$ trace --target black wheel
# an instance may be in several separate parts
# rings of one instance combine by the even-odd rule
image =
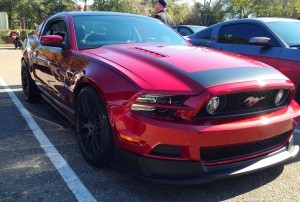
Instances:
[[[24,99],[28,102],[36,102],[38,99],[38,92],[37,88],[32,79],[29,73],[29,71],[25,63],[25,61],[22,61],[21,70],[22,87],[23,89]]]
[[[94,165],[101,166],[106,166],[111,162],[113,153],[114,145],[111,127],[105,107],[102,101],[96,91],[92,88],[86,86],[79,94],[76,104],[76,131],[78,139],[79,146],[81,151],[88,162]]]
[[[294,96],[295,100],[299,103],[300,103],[300,84],[297,89],[296,87],[296,92]]]

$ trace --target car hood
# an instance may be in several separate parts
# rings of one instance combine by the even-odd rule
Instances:
[[[158,91],[163,91],[172,90],[199,93],[208,87],[230,83],[247,81],[271,79],[288,79],[276,70],[269,66],[260,62],[235,54],[223,52],[201,47],[169,45],[165,46],[149,44],[127,44],[125,45],[110,45],[95,49],[84,50],[85,53],[93,57],[100,57],[110,61],[124,68],[143,79],[151,85]]]

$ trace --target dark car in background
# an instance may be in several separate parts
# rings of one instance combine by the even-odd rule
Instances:
[[[183,36],[187,36],[200,31],[206,28],[206,26],[190,25],[175,25],[177,26],[173,26],[173,30],[174,29],[180,34]]]
[[[213,48],[232,52],[244,55],[263,62],[272,66],[283,73],[293,81],[297,89],[295,96],[297,101],[300,102],[300,20],[280,18],[251,18],[247,19],[232,20],[216,24],[209,27],[188,37],[190,42],[194,45],[199,46],[205,46]]]

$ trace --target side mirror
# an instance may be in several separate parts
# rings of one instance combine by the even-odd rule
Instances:
[[[42,45],[47,46],[51,46],[64,48],[65,46],[65,44],[63,42],[63,38],[59,35],[44,35],[46,36],[42,36],[40,41]]]
[[[267,37],[253,37],[249,39],[249,43],[254,45],[258,45],[267,46],[271,45],[270,42],[271,39]]]

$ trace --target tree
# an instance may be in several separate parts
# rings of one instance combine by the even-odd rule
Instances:
[[[150,17],[155,15],[155,13],[154,6],[156,1],[154,0],[95,0],[93,5],[91,6],[92,10],[107,11],[117,12],[121,12],[137,14],[148,16]],[[186,17],[191,11],[186,4],[184,5],[177,4],[178,0],[168,0],[168,5],[167,10],[169,14],[173,17],[174,22],[178,23],[182,23]]]
[[[300,4],[300,0],[224,0],[224,4],[226,8],[227,17],[230,18],[237,18],[258,17],[277,17],[296,18],[299,16]]]
[[[2,11],[7,12],[8,18],[9,27],[10,29],[14,29],[13,25],[12,27],[12,22],[13,18],[12,18],[17,5],[19,1],[20,0],[0,0],[0,6],[1,10],[0,11]]]
[[[143,4],[144,5],[145,5],[145,1],[141,0],[95,0],[92,6],[91,5],[92,10],[105,11],[118,12],[131,13],[138,14],[146,10],[142,9]]]
[[[48,17],[56,13],[66,11],[74,11],[74,9],[75,3],[71,0],[42,0],[41,3],[41,4],[45,10],[42,12],[45,14],[43,15]]]
[[[181,24],[185,23],[186,19],[192,14],[192,10],[189,8],[187,4],[174,4],[172,8],[172,10],[170,9],[172,12],[173,13],[169,13],[173,16],[174,23],[177,24]]]
[[[225,15],[222,6],[223,8],[223,1],[221,0],[214,0],[216,1],[210,0],[203,0],[203,4],[194,0],[194,4],[192,8],[192,14],[189,15],[186,21],[187,24],[192,24],[203,25],[208,26],[224,20]]]
[[[45,14],[45,9],[44,7],[39,0],[20,0],[16,7],[16,13],[18,13],[18,16],[17,16],[19,19],[23,17],[24,17],[27,23],[27,24],[26,28],[30,28],[32,29],[40,22],[36,20],[42,17],[43,19],[46,17]],[[30,26],[27,25],[30,24]]]

